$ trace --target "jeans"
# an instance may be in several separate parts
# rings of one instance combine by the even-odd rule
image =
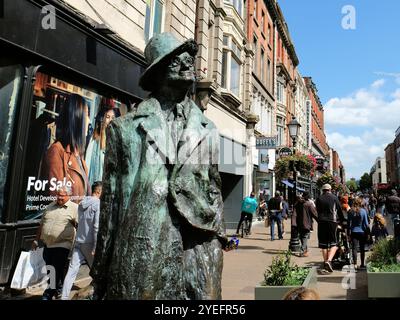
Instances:
[[[365,251],[366,237],[364,233],[351,233],[352,247],[353,260],[354,264],[357,264],[357,252],[358,247],[360,248],[361,264],[363,267],[364,265],[365,255]]]
[[[252,221],[253,217],[253,214],[244,212],[243,213],[242,211],[240,220],[238,224],[236,233],[238,234],[239,232],[239,230],[246,216],[249,221],[249,234],[251,230]]]
[[[277,223],[278,229],[278,238],[281,239],[283,238],[281,228],[282,218],[281,213],[277,214],[271,214],[270,217],[270,226],[271,240],[274,240],[274,234],[275,222]]]
[[[88,244],[84,243],[81,244],[77,243],[73,250],[72,256],[67,274],[66,274],[62,290],[62,295],[61,300],[68,300],[74,282],[79,271],[80,266],[86,261],[91,268],[93,261],[92,251],[93,249],[93,243]]]
[[[299,238],[301,242],[301,252],[303,253],[308,251],[308,245],[307,247],[309,236],[310,238],[310,231],[305,229],[301,229],[303,230],[299,230]]]

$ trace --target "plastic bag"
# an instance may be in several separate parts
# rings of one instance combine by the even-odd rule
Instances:
[[[31,251],[22,251],[19,258],[13,277],[11,283],[11,288],[16,289],[24,289],[28,287],[42,282],[47,275],[46,263],[43,258],[43,248],[39,248],[39,249]]]

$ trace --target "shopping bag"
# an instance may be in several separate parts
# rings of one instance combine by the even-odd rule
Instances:
[[[43,258],[43,248],[39,248],[39,249],[31,251],[22,251],[17,264],[11,283],[11,288],[16,289],[24,289],[28,287],[42,282],[47,275],[47,271],[45,262]]]

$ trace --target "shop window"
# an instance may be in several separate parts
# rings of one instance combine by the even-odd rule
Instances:
[[[5,205],[5,193],[8,173],[9,171],[10,157],[16,114],[18,104],[22,87],[24,71],[21,65],[16,65],[5,59],[1,58],[0,61],[0,218],[2,217]]]
[[[100,95],[96,92],[59,79],[47,74],[38,72],[36,77],[29,129],[27,153],[24,170],[25,201],[21,219],[31,219],[38,218],[49,203],[54,201],[57,187],[63,185],[69,186],[72,190],[71,200],[77,203],[85,196],[91,194],[91,185],[96,181],[102,181],[103,170],[106,142],[106,128],[115,118],[128,113],[128,107],[116,99]]]
[[[146,44],[151,37],[162,32],[163,11],[164,1],[158,0],[146,0],[146,13],[144,31],[145,39]]]

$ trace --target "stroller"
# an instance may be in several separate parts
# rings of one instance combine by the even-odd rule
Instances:
[[[332,261],[332,268],[341,270],[345,265],[352,265],[353,261],[351,249],[351,244],[347,236],[347,226],[345,225],[343,226],[338,226],[337,230],[338,248]]]

